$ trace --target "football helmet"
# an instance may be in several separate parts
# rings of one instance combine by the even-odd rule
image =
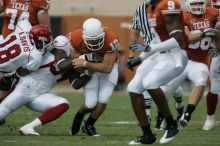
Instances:
[[[205,13],[206,11],[206,0],[187,0],[187,4],[188,2],[187,7],[188,7],[190,12],[195,15],[201,15]]]
[[[31,28],[30,34],[30,38],[32,42],[39,51],[44,53],[47,49],[51,47],[53,41],[52,37],[52,33],[50,27],[46,25],[40,24],[38,25],[36,25]]]
[[[95,51],[99,50],[103,47],[105,38],[105,34],[104,29],[101,22],[97,19],[93,18],[90,18],[86,20],[83,24],[83,34],[82,36],[86,45],[89,50]]]
[[[211,2],[211,6],[219,10],[220,10],[220,0],[212,0]]]

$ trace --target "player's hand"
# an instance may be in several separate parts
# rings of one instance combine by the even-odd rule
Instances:
[[[137,66],[141,64],[142,60],[140,57],[132,57],[128,59],[127,65],[128,69],[133,70],[133,67]]]
[[[144,44],[136,42],[133,42],[133,43],[129,45],[129,49],[135,52],[149,52],[151,49],[149,45]]]
[[[202,38],[208,37],[212,37],[216,36],[218,31],[216,29],[208,28],[210,29],[205,29],[202,34],[201,37]]]
[[[86,67],[86,65],[87,61],[83,59],[77,58],[76,58],[72,60],[72,64],[74,67],[75,68],[81,68]]]

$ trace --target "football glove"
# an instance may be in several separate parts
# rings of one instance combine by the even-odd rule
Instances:
[[[91,53],[87,53],[79,56],[80,59],[83,59],[90,62],[94,62],[98,63],[102,61],[102,57],[100,56],[95,52]]]
[[[205,30],[204,30],[201,36],[201,38],[209,37],[213,37],[216,36],[216,35],[218,31],[215,29],[210,28]]]
[[[135,52],[149,52],[151,49],[149,45],[144,44],[136,42],[133,42],[133,43],[129,45],[129,49]]]
[[[132,57],[128,59],[127,65],[128,69],[133,70],[133,67],[140,65],[142,63],[142,59],[139,57]]]

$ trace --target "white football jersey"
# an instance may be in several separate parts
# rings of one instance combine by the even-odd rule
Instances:
[[[62,77],[61,73],[56,64],[55,57],[54,55],[49,52],[47,52],[43,57],[42,63],[40,67],[37,71],[32,72],[31,74],[27,75],[24,77],[22,77],[26,79],[24,80],[30,80],[34,81],[34,84],[36,84],[32,87],[36,89],[36,88],[40,87],[40,89],[47,90],[44,92],[47,92],[57,84],[57,83]]]
[[[42,57],[42,53],[41,53],[36,49],[34,45],[32,45],[29,38],[29,34],[31,26],[29,22],[25,21],[22,21],[16,26],[16,30],[4,39],[0,44],[0,72],[6,73],[16,71],[19,67],[23,67],[28,69],[29,70],[34,70],[38,69],[41,63]]]

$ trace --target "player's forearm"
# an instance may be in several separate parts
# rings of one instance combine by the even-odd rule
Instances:
[[[72,69],[73,68],[72,61],[71,59],[63,59],[59,61],[58,60],[57,65],[60,71],[67,71]]]
[[[186,36],[188,36],[188,40],[190,44],[191,43],[201,40],[201,33],[197,33],[195,34],[190,34]]]
[[[72,83],[71,84],[72,87],[77,90],[86,85],[89,80],[91,79],[91,76],[85,75],[82,76],[78,78],[73,79]]]

